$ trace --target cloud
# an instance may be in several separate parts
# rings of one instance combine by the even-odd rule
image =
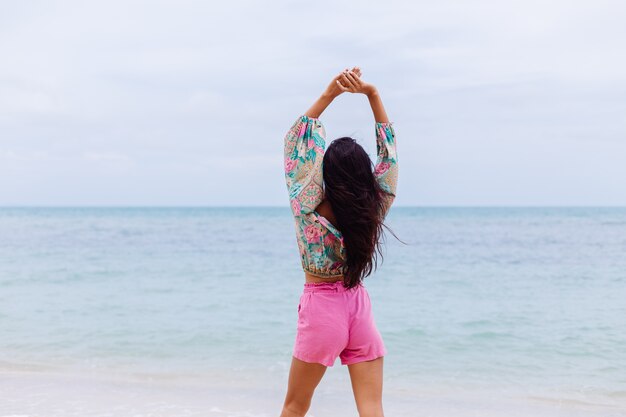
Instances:
[[[626,178],[626,168],[614,155],[626,154],[626,55],[620,53],[626,38],[626,3],[615,1],[506,1],[436,2],[395,0],[383,3],[321,1],[306,6],[294,1],[261,2],[139,1],[82,2],[78,1],[12,2],[0,17],[0,144],[0,186],[5,185],[0,204],[16,202],[46,204],[44,189],[61,189],[70,180],[72,192],[62,197],[76,204],[112,201],[154,204],[167,202],[168,193],[146,185],[153,178],[179,184],[207,184],[219,191],[220,203],[245,201],[238,192],[214,182],[224,174],[238,187],[272,190],[254,197],[254,204],[282,205],[282,136],[294,120],[318,96],[334,74],[346,66],[361,65],[368,80],[378,85],[398,132],[403,169],[399,184],[398,204],[522,204],[626,204],[626,197],[613,177]],[[372,116],[363,97],[341,96],[323,115],[330,138],[354,133],[373,154]],[[213,200],[191,191],[170,193],[170,204],[204,204]],[[116,175],[135,175],[127,194],[115,192]],[[16,169],[31,180],[20,189],[7,186]],[[568,181],[581,177],[581,164],[585,166],[583,186],[573,189]],[[254,165],[275,173],[249,177]],[[459,178],[472,182],[475,191],[469,196]],[[97,182],[104,191],[93,195],[88,187]]]

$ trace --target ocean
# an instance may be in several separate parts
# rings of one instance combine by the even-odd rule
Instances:
[[[288,207],[224,208],[0,208],[0,417],[69,416],[279,416],[284,397],[296,327],[297,307],[304,280],[298,256],[293,219]],[[494,208],[392,207],[386,222],[402,242],[386,232],[384,262],[364,281],[372,301],[376,322],[389,352],[384,361],[384,407],[388,416],[626,416],[626,208]],[[327,372],[313,399],[310,416],[357,416],[347,369],[337,361]]]

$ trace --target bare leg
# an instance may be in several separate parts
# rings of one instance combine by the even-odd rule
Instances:
[[[352,365],[348,365],[352,386],[357,407],[360,417],[384,417],[382,402],[383,368],[383,356],[374,360],[356,363]]]
[[[326,366],[315,363],[308,363],[300,360],[293,357],[289,375],[288,388],[282,412],[280,417],[304,417],[309,408],[314,391],[321,380],[327,368]]]

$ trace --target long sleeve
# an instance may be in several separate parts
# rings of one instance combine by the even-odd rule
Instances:
[[[322,164],[325,147],[325,128],[319,119],[303,115],[297,119],[287,133],[284,140],[284,160],[285,176],[293,216],[298,216],[313,212],[323,199],[323,181]]]
[[[383,217],[385,217],[395,198],[398,175],[398,163],[396,146],[395,133],[391,122],[385,123],[377,122],[375,126],[376,133],[377,153],[377,159],[375,167],[375,177],[381,187],[385,193],[384,198],[384,208]]]

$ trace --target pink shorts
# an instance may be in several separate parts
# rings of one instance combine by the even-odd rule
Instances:
[[[293,356],[305,362],[318,363],[331,367],[339,355],[342,365],[347,365],[375,359],[386,355],[386,350],[382,338],[375,325],[369,296],[365,287],[361,285],[347,290],[341,281],[330,283],[305,283],[298,310],[298,324]]]

